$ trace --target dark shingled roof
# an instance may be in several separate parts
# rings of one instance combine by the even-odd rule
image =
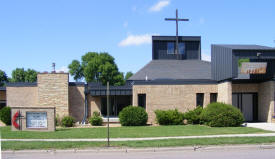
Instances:
[[[196,60],[152,60],[140,70],[129,79],[130,80],[145,80],[147,74],[147,79],[150,80],[167,80],[174,79],[172,80],[193,79],[211,79],[211,63],[206,61]]]
[[[9,87],[33,87],[37,86],[37,83],[36,82],[32,83],[24,82],[13,82],[9,83],[6,83],[6,86]]]
[[[275,50],[275,48],[271,47],[264,46],[258,45],[243,45],[227,44],[216,44],[214,45],[224,47],[236,50]]]

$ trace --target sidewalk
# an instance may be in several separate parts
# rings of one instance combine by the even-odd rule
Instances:
[[[234,134],[218,135],[214,135],[196,136],[184,136],[166,137],[157,137],[139,138],[110,138],[110,141],[133,141],[152,140],[156,140],[175,139],[185,139],[204,138],[213,138],[232,137],[275,137],[275,133],[266,133],[264,134]],[[94,138],[92,139],[1,139],[0,141],[59,141],[75,141],[73,142],[80,141],[93,141],[98,142],[103,141],[107,141],[107,139],[105,138],[100,138],[96,139]]]

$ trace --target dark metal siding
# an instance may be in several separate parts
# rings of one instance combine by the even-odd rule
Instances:
[[[211,45],[211,70],[212,78],[219,81],[228,79],[232,78],[232,68],[233,70],[232,61],[232,50],[229,48],[222,47],[215,45]]]
[[[162,36],[156,37],[158,36],[153,36],[152,41],[152,58],[153,60],[164,59],[177,59],[178,55],[180,60],[189,59],[201,59],[201,46],[200,37],[179,37],[179,42],[184,42],[185,44],[185,53],[187,54],[183,55],[179,54],[180,55],[172,54],[167,54],[167,43],[170,42],[176,42],[175,36]]]

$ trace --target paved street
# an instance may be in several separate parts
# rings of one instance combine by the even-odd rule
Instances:
[[[54,152],[18,152],[14,153],[10,152],[6,152],[2,153],[4,159],[27,159],[31,158],[40,159],[63,159],[61,158],[68,159],[89,159],[93,158],[100,159],[105,159],[109,158],[116,159],[125,159],[123,158],[140,159],[142,158],[147,159],[160,159],[164,158],[175,159],[210,159],[232,159],[236,158],[241,159],[259,159],[257,158],[266,159],[271,159],[275,158],[275,149],[274,145],[270,147],[252,146],[244,147],[240,146],[240,147],[236,146],[222,147],[216,147],[200,148],[196,151],[191,147],[187,148],[165,149],[156,149],[155,153],[153,149],[135,150],[128,150],[128,152],[122,149],[101,150],[97,151],[93,150],[74,152],[71,150],[66,150]]]

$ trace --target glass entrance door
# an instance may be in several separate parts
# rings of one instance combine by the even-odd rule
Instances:
[[[256,121],[258,118],[258,109],[257,104],[258,106],[258,100],[257,93],[233,93],[232,96],[232,105],[240,109],[243,114],[246,121]]]

